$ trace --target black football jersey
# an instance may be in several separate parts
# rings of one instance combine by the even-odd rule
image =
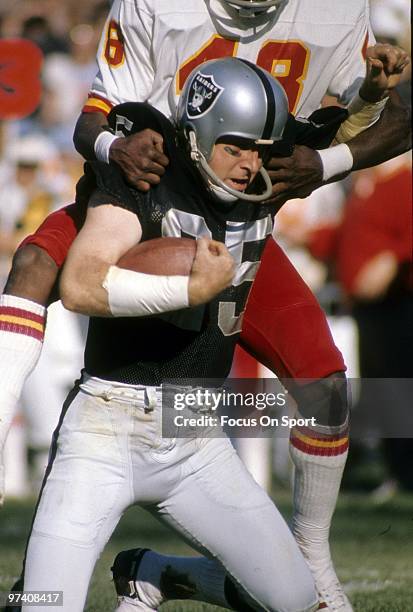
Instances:
[[[230,203],[219,201],[211,197],[197,171],[176,142],[175,128],[162,114],[147,105],[128,103],[116,107],[111,114],[109,124],[130,133],[148,126],[163,134],[166,152],[171,162],[161,182],[146,193],[139,192],[126,183],[120,170],[114,165],[93,162],[87,172],[94,171],[98,190],[108,195],[121,206],[137,214],[142,227],[142,241],[163,236],[181,236],[195,239],[204,236],[225,243],[236,263],[237,269],[233,284],[205,305],[150,317],[104,318],[91,317],[90,321],[85,356],[85,368],[89,374],[102,378],[130,384],[158,385],[165,381],[181,382],[187,379],[222,379],[227,376],[231,367],[234,349],[241,330],[243,312],[265,243],[272,232],[274,209],[272,205],[255,203],[239,200]]]

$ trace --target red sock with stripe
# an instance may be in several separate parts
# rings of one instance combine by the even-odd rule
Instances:
[[[37,303],[11,295],[3,294],[0,298],[0,437],[0,504],[3,498],[4,490],[3,482],[4,478],[2,454],[4,444],[12,421],[15,415],[19,398],[25,381],[36,365],[40,355],[44,336],[46,317],[46,309]]]

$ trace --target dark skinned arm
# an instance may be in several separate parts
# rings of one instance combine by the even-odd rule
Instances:
[[[389,95],[389,99],[378,121],[372,126],[346,142],[353,156],[353,170],[358,170],[376,165],[404,153],[411,148],[411,113],[409,107],[403,103],[395,88],[400,81],[401,75],[409,62],[409,56],[400,48],[384,44],[377,44],[367,50],[366,67],[366,76],[359,94],[364,100],[374,103]],[[289,199],[307,197],[315,189],[323,185],[321,160],[317,152],[305,146],[296,146],[293,155],[289,158],[273,158],[268,167],[273,186],[273,202],[280,206]],[[334,182],[344,177],[345,174],[333,176],[328,182]]]
[[[122,169],[128,181],[142,191],[148,191],[152,185],[158,184],[169,162],[163,151],[163,137],[152,129],[146,129],[127,137],[123,137],[114,141],[110,148],[109,158],[111,162],[117,163]],[[77,150],[85,159],[95,159],[94,144],[97,137],[108,124],[106,116],[98,111],[91,113],[82,113],[77,122],[74,134],[74,143]]]
[[[97,137],[108,124],[107,118],[103,113],[97,112],[85,113],[81,113],[76,124],[73,139],[76,150],[87,160],[95,160],[94,143]]]
[[[411,147],[411,111],[401,100],[400,96],[393,91],[380,118],[374,125],[346,143],[350,148],[354,161],[352,170],[359,170],[377,165],[408,151]],[[273,183],[273,197],[271,201],[281,206],[288,200],[294,198],[304,198],[311,194],[313,190],[323,185],[321,160],[317,152],[307,146],[297,145],[292,156],[283,158],[273,158],[268,165],[269,174]],[[333,177],[329,182],[334,182],[343,178],[346,174]]]
[[[395,157],[411,149],[411,110],[401,99],[397,91],[392,91],[389,100],[384,109],[378,122],[370,128],[357,136],[347,143],[351,150],[354,160],[353,170],[358,170],[376,165]]]

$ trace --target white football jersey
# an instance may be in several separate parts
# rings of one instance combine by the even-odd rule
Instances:
[[[289,0],[279,8],[273,17],[264,16],[240,18],[234,10],[225,6],[218,0],[115,0],[102,35],[97,57],[99,69],[84,111],[98,110],[107,113],[113,105],[128,101],[149,102],[169,117],[174,116],[179,94],[189,73],[202,62],[224,56],[239,57],[254,62],[277,77],[287,93],[290,109],[294,114],[307,117],[318,108],[323,97],[327,93],[337,97],[341,103],[347,104],[359,87],[365,73],[364,53],[367,46],[375,42],[369,22],[368,0]]]

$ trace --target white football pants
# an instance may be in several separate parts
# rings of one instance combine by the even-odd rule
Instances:
[[[268,496],[251,477],[226,438],[161,438],[161,391],[152,387],[135,387],[88,378],[72,401],[66,402],[47,481],[41,494],[27,551],[24,584],[25,590],[63,590],[64,607],[37,607],[37,611],[82,612],[95,563],[126,508],[134,504],[141,504],[187,540],[197,550],[220,563],[257,604],[257,609],[284,612],[296,612],[310,609],[318,601],[310,572],[286,523]],[[24,605],[22,612],[31,612]]]

